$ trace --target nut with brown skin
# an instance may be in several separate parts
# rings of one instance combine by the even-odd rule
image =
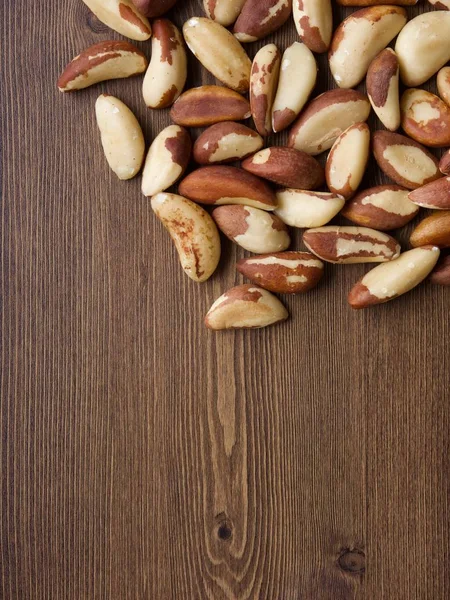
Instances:
[[[253,42],[269,35],[281,27],[288,19],[291,13],[292,4],[292,0],[247,0],[244,5],[234,26],[233,32],[238,40],[243,43]]]
[[[101,140],[105,156],[111,169],[122,180],[133,178],[140,170],[144,158],[145,144],[142,130],[134,114],[121,100],[109,95],[103,94],[98,97],[95,106],[96,119],[101,135]]]
[[[204,131],[197,139],[194,145],[193,152],[194,160],[199,164],[206,165],[232,162],[243,159],[262,148],[263,144],[263,140],[259,134],[245,125],[234,122],[226,122],[213,125]]]
[[[203,0],[203,4],[206,15],[211,19],[226,27],[227,27],[234,23],[238,17],[246,0]]]
[[[316,286],[323,276],[324,265],[317,257],[307,252],[286,251],[241,259],[236,266],[237,270],[253,282],[263,288],[276,293],[296,294],[308,291]]]
[[[396,42],[395,49],[400,65],[400,76],[404,84],[409,87],[419,86],[435,74],[450,58],[450,46],[448,42],[450,35],[450,14],[447,10],[422,13],[410,20],[400,33]]]
[[[148,19],[139,12],[131,0],[82,0],[101,22],[122,35],[134,40],[143,41],[149,39],[151,35],[151,27]]]
[[[212,218],[202,207],[179,195],[164,193],[160,193],[152,197],[151,204],[153,210],[169,233],[175,245],[184,272],[193,280],[197,282],[204,282],[215,272],[220,256],[220,237],[216,226]]]
[[[324,182],[325,178],[323,169],[319,162],[311,156],[301,151],[292,148],[275,146],[260,150],[255,154],[243,161],[242,168],[258,176],[273,182],[281,186],[305,190],[318,189]]]
[[[326,92],[313,99],[302,112],[290,131],[288,145],[312,155],[316,155],[331,148],[340,134],[353,124],[366,121],[370,113],[371,108],[367,96],[355,90],[346,90],[334,89]]]
[[[437,9],[442,10],[450,10],[450,0],[428,0],[429,3]]]
[[[347,200],[353,196],[361,183],[367,164],[369,156],[370,142],[370,129],[366,123],[358,123],[351,126],[342,133],[336,140],[331,149],[327,159],[325,171],[327,185],[330,191],[343,197]]]
[[[153,22],[152,53],[151,60],[143,81],[143,95],[146,105],[151,108],[165,108],[172,105],[182,92],[186,81],[187,73],[187,61],[186,52],[181,34],[172,22],[166,19],[158,19]]]
[[[239,42],[228,30],[218,23],[203,17],[191,17],[183,26],[183,34],[189,48],[194,55],[211,74],[228,87],[238,92],[247,92],[249,88],[251,62],[245,51]]]
[[[397,258],[388,263],[379,265],[367,273],[351,290],[348,297],[348,301],[352,308],[359,309],[383,303],[393,299],[409,291],[418,285],[427,277],[434,267],[439,257],[439,249],[434,246],[426,246],[404,252]]]
[[[418,247],[430,244],[437,246],[440,248],[446,248],[450,247],[450,211],[435,211],[429,216],[422,220],[413,231],[410,237],[410,244],[414,247]]]
[[[436,147],[444,147],[450,145],[450,107],[438,97],[427,91],[420,89],[408,89],[403,94],[401,101],[401,122],[403,130],[413,139],[427,146]]]
[[[177,100],[172,107],[170,113],[171,119],[177,124],[188,127],[206,127],[220,122],[242,120],[247,119],[251,114],[249,102],[241,95],[225,87],[208,85],[190,89],[183,93]]]
[[[450,150],[447,150],[442,156],[439,163],[439,169],[442,174],[446,175],[450,175]]]
[[[260,209],[271,211],[276,208],[276,197],[271,188],[263,181],[254,175],[236,167],[219,165],[202,167],[192,172],[179,183],[179,190],[181,194],[197,202],[210,205],[241,204],[250,206]]]
[[[366,79],[367,93],[373,109],[384,126],[391,131],[395,131],[399,128],[401,120],[400,111],[399,86],[399,66],[397,57],[394,51],[390,48],[386,48],[373,60],[369,67]]]
[[[269,292],[252,284],[245,284],[233,288],[227,291],[213,303],[205,318],[205,325],[211,330],[221,330],[241,328],[261,328],[288,319],[288,312],[279,300]]]
[[[400,253],[400,246],[394,238],[382,232],[363,227],[341,226],[328,226],[307,230],[303,236],[303,240],[308,249],[321,259],[328,262],[342,264],[346,264],[390,261],[398,257]]]
[[[272,133],[272,108],[278,82],[281,55],[275,44],[268,44],[260,49],[255,56],[252,65],[249,94],[251,110],[256,129],[262,136],[266,136]]]
[[[286,225],[274,214],[248,206],[231,205],[221,206],[213,210],[212,216],[220,230],[231,240],[250,252],[262,254],[286,250],[290,244],[290,238]]]
[[[409,190],[397,185],[382,185],[367,189],[358,193],[355,197],[346,204],[341,212],[342,216],[359,225],[383,231],[387,231],[403,227],[417,215],[419,207],[409,200],[408,196]]]
[[[163,15],[167,12],[176,4],[177,0],[132,0],[134,4],[141,14],[149,18],[154,18],[159,17]]]
[[[327,51],[330,45],[333,28],[333,20],[331,0],[293,0],[293,15],[294,21],[299,37],[310,50],[317,53],[322,53]]]
[[[445,256],[441,257],[436,266],[429,277],[429,281],[434,284],[437,284],[446,286],[450,286],[450,254]]]
[[[316,83],[318,70],[315,59],[310,49],[303,43],[295,42],[286,49],[282,57],[277,89],[272,109],[272,127],[274,132],[282,131],[290,125],[297,117],[306,103]]]
[[[417,189],[409,193],[409,199],[414,203],[419,206],[430,209],[450,210],[450,177],[444,177]]]
[[[386,131],[375,131],[372,136],[372,143],[374,156],[381,170],[397,184],[410,189],[415,189],[441,177],[438,167],[438,160],[422,146],[410,138],[399,134]]]
[[[438,92],[439,95],[446,104],[450,107],[450,67],[444,67],[438,71],[436,80]]]
[[[305,191],[296,189],[284,189],[276,192],[278,205],[275,210],[275,214],[280,217],[283,222],[291,226],[301,228],[320,227],[326,224],[339,213],[345,203],[344,198],[335,194],[326,192]]]
[[[125,78],[142,73],[146,69],[148,62],[144,54],[135,46],[129,42],[112,40],[98,43],[84,50],[67,65],[58,80],[58,87],[61,92],[65,92],[83,89],[100,82],[113,79]]]
[[[335,31],[329,51],[329,63],[331,72],[338,86],[342,88],[352,88],[362,81],[372,61],[389,43],[405,25],[407,20],[406,12],[404,8],[393,6],[372,6],[353,13],[344,20]]]
[[[177,125],[170,125],[160,132],[151,145],[148,151],[144,166],[142,180],[142,191],[145,196],[153,196],[161,192],[166,190],[171,186],[181,177],[185,170],[189,161],[191,150],[191,140],[188,132],[183,128]]]

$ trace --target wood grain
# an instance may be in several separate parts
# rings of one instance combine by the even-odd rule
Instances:
[[[344,301],[351,286],[368,268],[364,266],[328,268],[322,285],[303,297],[284,299],[293,317],[287,323],[265,330],[215,334],[206,330],[201,319],[211,303],[227,288],[242,281],[233,263],[245,253],[225,241],[219,273],[203,286],[188,280],[180,269],[173,246],[140,191],[140,181],[119,182],[106,166],[94,117],[94,100],[104,90],[119,96],[136,112],[150,141],[169,120],[168,111],[146,111],[141,96],[141,79],[109,82],[72,95],[58,94],[55,81],[64,65],[86,45],[118,36],[99,23],[80,0],[29,3],[24,0],[4,0],[0,7],[2,34],[1,126],[2,162],[1,271],[2,298],[1,427],[1,596],[6,600],[176,599],[181,600],[447,600],[450,596],[449,557],[449,372],[449,295],[446,289],[425,285],[395,302],[367,311],[353,312]],[[181,1],[171,16],[178,25],[201,10],[200,1]],[[296,38],[292,23],[272,37],[282,50]],[[212,81],[190,56],[190,84]],[[317,94],[332,83],[323,56]],[[365,184],[383,181],[372,165]],[[351,10],[336,8],[336,22]],[[264,42],[248,47],[251,57]],[[139,44],[149,56],[149,43]]]

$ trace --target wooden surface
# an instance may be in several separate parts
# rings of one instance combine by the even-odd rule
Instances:
[[[213,301],[227,288],[242,281],[233,264],[244,252],[225,242],[219,273],[207,284],[194,284],[183,274],[171,242],[140,192],[140,181],[119,182],[108,169],[101,148],[92,106],[103,90],[119,96],[137,113],[149,141],[169,121],[167,112],[146,111],[140,93],[141,79],[106,83],[73,95],[60,95],[55,84],[62,67],[86,45],[117,36],[93,18],[81,0],[29,3],[24,0],[4,0],[0,8],[2,32],[2,212],[1,279],[2,283],[1,442],[1,597],[7,600],[175,599],[180,600],[447,600],[450,596],[449,553],[449,291],[426,284],[399,300],[367,311],[353,312],[346,303],[347,290],[368,268],[362,265],[326,269],[326,278],[316,290],[302,297],[283,298],[293,317],[286,323],[266,330],[216,334],[206,331],[201,319]],[[175,23],[201,12],[200,1],[180,2]],[[292,23],[272,37],[283,49],[296,38]],[[191,84],[211,80],[191,56]],[[328,86],[324,59],[317,93]],[[382,181],[372,170],[365,184]],[[248,47],[251,57],[262,43]],[[140,44],[149,56],[150,43]],[[302,247],[297,231],[294,247]]]

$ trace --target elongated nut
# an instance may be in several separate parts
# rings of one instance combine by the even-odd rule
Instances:
[[[439,169],[442,174],[446,175],[450,175],[450,150],[447,150],[442,156],[439,163]]]
[[[112,29],[125,36],[134,40],[143,41],[149,39],[151,35],[151,29],[150,24],[147,18],[140,14],[131,0],[82,0],[99,20]]]
[[[238,17],[246,0],[203,0],[204,9],[208,17],[226,27],[234,23]]]
[[[316,189],[324,183],[325,178],[323,169],[317,160],[304,152],[291,148],[274,146],[259,151],[255,154],[243,161],[242,168],[257,176],[261,177],[285,187],[289,187],[306,190]]]
[[[288,145],[312,155],[316,155],[330,148],[342,132],[355,123],[367,121],[371,108],[367,97],[358,91],[334,89],[326,92],[313,99],[302,112],[290,131]]]
[[[182,268],[191,279],[197,282],[204,282],[215,272],[220,256],[220,237],[216,226],[212,218],[202,207],[179,195],[164,193],[160,193],[151,198],[151,207],[171,236],[177,250]]]
[[[438,92],[439,95],[446,104],[450,107],[450,67],[444,67],[438,71],[436,80]]]
[[[272,126],[274,132],[278,132],[288,127],[297,117],[306,103],[316,83],[318,70],[315,59],[310,49],[303,43],[295,42],[286,49],[282,57],[278,85],[272,109]]]
[[[450,210],[450,177],[444,177],[417,189],[409,193],[409,199],[414,203],[419,206],[430,209]]]
[[[67,65],[58,80],[58,87],[61,92],[65,92],[83,89],[102,81],[133,76],[143,72],[147,66],[147,60],[144,54],[135,46],[129,42],[112,40],[99,43],[85,49]]]
[[[100,130],[103,149],[109,165],[119,179],[126,180],[134,177],[140,170],[144,158],[145,144],[142,130],[134,114],[120,99],[102,93],[97,99],[95,108],[97,123]]]
[[[367,273],[351,290],[348,297],[348,301],[352,308],[360,309],[386,302],[395,298],[409,291],[421,283],[433,269],[439,257],[439,249],[434,246],[426,246],[404,252],[396,259],[376,267]]]
[[[432,272],[429,278],[430,282],[434,284],[437,284],[446,286],[450,286],[450,254],[441,258]]]
[[[236,205],[232,206],[221,206],[213,210],[212,216],[221,231],[231,240],[250,252],[262,254],[286,250],[290,244],[290,238],[285,224],[275,215],[253,207]]]
[[[361,182],[368,162],[370,145],[370,129],[366,123],[358,123],[351,126],[342,133],[334,143],[328,156],[325,171],[327,185],[330,191],[343,197],[347,200],[353,196]]]
[[[301,228],[319,227],[326,224],[339,213],[345,203],[344,198],[332,193],[322,192],[304,191],[296,189],[284,189],[276,192],[278,205],[275,210],[275,214],[280,217],[283,222],[291,226]]]
[[[412,232],[409,240],[411,245],[415,247],[418,247],[430,244],[437,246],[441,248],[446,248],[450,247],[450,211],[435,211],[429,216],[422,220]]]
[[[252,65],[250,84],[250,103],[253,119],[257,130],[262,136],[266,136],[272,133],[272,108],[277,86],[279,74],[281,54],[274,44],[268,44],[260,49],[255,56]]]
[[[233,29],[234,34],[239,41],[244,43],[251,42],[261,39],[269,35],[281,27],[288,19],[291,13],[292,4],[292,0],[247,0],[244,5]]]
[[[441,176],[438,167],[438,160],[422,146],[410,138],[399,134],[386,131],[377,131],[372,135],[374,156],[381,170],[398,184],[410,189],[414,189],[437,179]]]
[[[227,88],[219,86],[203,86],[190,89],[182,94],[173,105],[170,114],[172,120],[177,124],[189,127],[205,127],[219,122],[240,120],[247,119],[251,114],[249,102],[241,95]]]
[[[433,147],[442,147],[450,145],[450,108],[439,98],[433,94],[421,89],[408,89],[403,93],[401,101],[401,107],[402,127],[409,136],[422,144]]]
[[[399,83],[399,66],[397,57],[394,51],[390,48],[386,48],[373,60],[369,67],[366,79],[367,93],[373,109],[384,126],[391,131],[395,131],[399,128],[401,119],[400,114]]]
[[[206,69],[215,77],[227,86],[238,92],[247,92],[249,88],[251,66],[251,62],[244,49],[233,35],[219,23],[202,17],[191,17],[183,26],[183,34],[189,48]]]
[[[212,305],[205,318],[205,324],[209,329],[216,330],[243,328],[261,328],[288,319],[288,312],[279,300],[269,292],[254,285],[241,285],[230,289],[217,299]]]
[[[276,198],[274,193],[266,183],[254,175],[236,167],[228,166],[208,166],[197,169],[184,178],[179,185],[180,193],[197,202],[214,205],[235,204],[242,204],[271,211],[276,207]]]
[[[282,293],[293,294],[306,292],[316,286],[323,276],[324,265],[317,257],[307,252],[288,251],[241,259],[236,266],[237,270],[249,279],[261,287],[275,293]]]
[[[171,125],[162,130],[154,140],[148,151],[143,171],[142,184],[142,191],[145,196],[153,196],[161,192],[166,190],[171,186],[181,177],[185,170],[189,161],[191,150],[191,140],[188,132],[183,128],[177,125]]]
[[[132,0],[134,4],[141,14],[149,18],[153,18],[160,17],[171,9],[175,4],[178,0]]]
[[[416,216],[420,208],[408,199],[409,190],[397,185],[381,185],[360,192],[351,200],[346,204],[340,214],[358,225],[384,231],[396,229],[404,226]]]
[[[400,246],[394,238],[382,232],[363,227],[341,226],[328,226],[307,230],[302,237],[307,248],[321,259],[333,263],[346,264],[390,261],[398,257],[400,253]]]
[[[400,33],[397,39],[395,47],[400,66],[400,75],[403,82],[407,87],[419,86],[433,76],[450,58],[450,46],[448,42],[450,35],[450,13],[446,11],[436,11],[423,13],[410,20]]]
[[[331,72],[338,86],[342,88],[351,88],[359,84],[366,74],[370,64],[380,51],[385,48],[404,26],[407,20],[405,9],[393,6],[373,6],[356,11],[346,18],[335,31],[329,52],[329,63]]]
[[[186,81],[187,73],[187,57],[181,34],[177,28],[168,19],[159,19],[153,22],[152,53],[151,60],[143,81],[143,97],[147,106],[153,108],[164,108],[172,105],[182,92]]]
[[[197,163],[204,165],[224,163],[240,160],[257,151],[263,146],[263,141],[261,137],[258,133],[242,124],[233,122],[225,122],[213,125],[204,131],[197,139],[194,145],[193,153],[194,159]]]
[[[294,21],[299,37],[310,50],[317,53],[322,53],[327,51],[330,45],[333,27],[333,21],[331,0],[293,0],[293,13]]]

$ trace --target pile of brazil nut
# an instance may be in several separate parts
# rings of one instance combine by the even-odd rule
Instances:
[[[160,131],[147,150],[142,130],[133,112],[118,98],[102,93],[95,103],[96,117],[107,162],[120,180],[133,178],[142,170],[142,190],[174,242],[184,273],[196,282],[204,282],[214,274],[221,254],[219,231],[253,255],[237,262],[236,269],[251,282],[228,290],[213,303],[205,318],[206,326],[213,330],[264,327],[286,319],[289,313],[275,294],[302,294],[317,285],[323,275],[324,263],[379,263],[354,284],[347,297],[351,308],[360,309],[387,302],[411,290],[427,278],[434,283],[450,286],[450,255],[440,257],[440,249],[450,247],[450,149],[438,160],[427,148],[450,147],[450,66],[450,0],[428,0],[429,10],[409,20],[406,8],[418,0],[336,0],[339,5],[357,7],[342,23],[333,23],[332,0],[209,0],[199,1],[199,14],[188,19],[181,30],[163,16],[178,0],[82,0],[101,22],[125,37],[141,41],[151,39],[151,60],[129,41],[105,41],[85,49],[66,66],[57,83],[62,92],[80,90],[102,81],[144,74],[142,92],[145,105],[153,110],[169,108],[173,124]],[[282,51],[269,40],[251,59],[245,50],[247,43],[265,39],[293,18],[300,39]],[[188,50],[219,83],[185,90]],[[315,53],[325,53],[337,88],[312,98],[318,72]],[[360,190],[370,153],[392,183]],[[422,208],[433,210],[414,228],[405,253],[390,232],[406,225]],[[288,146],[265,147],[264,137],[289,128]],[[289,227],[302,229],[306,251],[290,250]],[[438,96],[418,87],[437,75]],[[366,122],[372,109],[379,121],[379,129],[371,132]],[[339,213],[351,223],[347,227],[329,224]],[[192,145],[189,129],[193,127],[205,128]],[[353,89],[365,79],[367,95]],[[327,152],[325,169],[315,157]],[[198,166],[184,176],[191,160]],[[253,128],[241,123],[251,117]],[[176,183],[178,194],[167,192]]]

